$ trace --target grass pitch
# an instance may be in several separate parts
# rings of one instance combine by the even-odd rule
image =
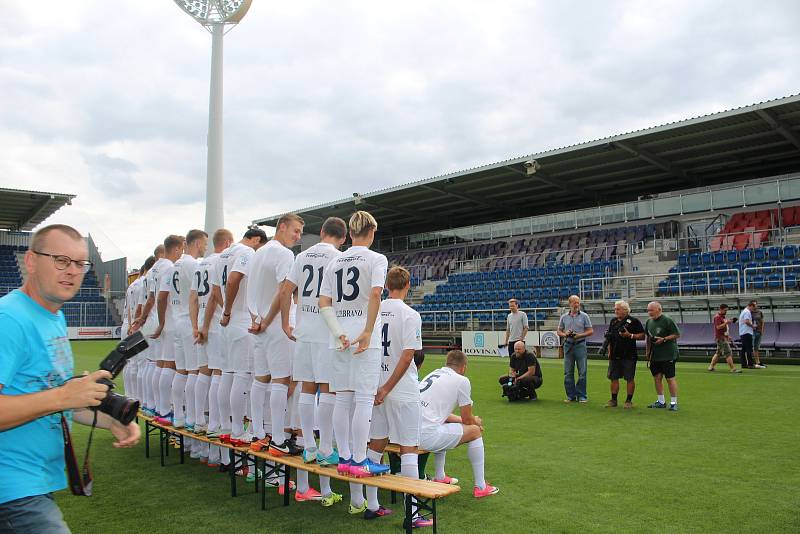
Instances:
[[[589,404],[564,405],[562,361],[542,360],[544,384],[539,391],[539,401],[509,404],[501,395],[497,379],[506,369],[505,359],[472,358],[467,373],[472,382],[475,412],[485,420],[486,479],[501,489],[501,494],[476,501],[471,494],[472,473],[464,448],[448,453],[447,473],[461,480],[462,493],[443,500],[438,507],[440,532],[760,532],[800,532],[800,438],[797,393],[800,388],[800,366],[776,366],[730,376],[721,364],[715,373],[706,372],[704,364],[678,363],[680,413],[645,408],[655,397],[650,373],[640,361],[634,410],[602,408],[609,396],[604,362],[590,361],[588,379]],[[159,467],[157,437],[154,456],[145,460],[143,442],[133,449],[113,450],[109,433],[98,430],[93,447],[94,497],[80,499],[62,490],[56,498],[75,533],[138,532],[249,533],[258,532],[305,533],[400,532],[403,506],[394,505],[395,515],[368,522],[347,514],[347,486],[333,480],[335,491],[345,494],[345,502],[324,510],[318,503],[293,503],[285,509],[274,491],[268,495],[268,511],[260,511],[260,497],[240,478],[238,498],[230,498],[228,477],[191,460],[180,466],[174,453],[165,468]],[[73,342],[77,371],[94,370],[113,342]],[[88,428],[75,425],[78,454],[83,454]],[[428,356],[423,374],[444,364],[441,356]],[[381,503],[389,506],[389,495],[381,493]],[[432,457],[427,472],[434,470]]]

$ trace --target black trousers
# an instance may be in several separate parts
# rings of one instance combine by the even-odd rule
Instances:
[[[542,386],[543,381],[541,377],[533,375],[532,377],[528,377],[520,380],[517,383],[521,390],[522,395],[525,397],[536,397],[535,390]],[[503,376],[499,377],[498,381],[504,388],[508,385],[509,378],[508,374]]]
[[[740,336],[741,350],[740,355],[741,367],[746,368],[754,367],[753,344],[753,334],[743,334]]]

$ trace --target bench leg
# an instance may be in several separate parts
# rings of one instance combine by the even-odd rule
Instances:
[[[230,462],[229,467],[229,471],[231,487],[231,497],[237,497],[236,476],[236,458],[235,453],[233,449],[228,449],[229,453]]]
[[[183,434],[178,434],[179,442],[180,460],[180,464],[184,464],[185,463],[184,452],[185,454],[184,443],[184,438]]]
[[[406,531],[410,533],[412,529],[411,525],[413,518],[414,512],[413,508],[416,508],[417,515],[422,518],[429,517],[433,522],[433,533],[437,533],[437,524],[436,499],[433,498],[425,499],[418,497],[413,497],[409,494],[405,494],[405,505],[406,517],[404,524]]]
[[[148,460],[150,457],[150,439],[151,427],[149,421],[145,421],[145,429],[146,433],[145,438],[145,455]]]
[[[287,465],[283,465],[284,473],[284,506],[289,506],[290,502],[290,478],[291,468]]]
[[[263,472],[260,480],[261,502],[261,507],[262,511],[266,509],[266,472],[267,467],[266,464],[266,460],[261,460],[264,465],[264,472]],[[256,460],[256,469],[258,469],[258,457]],[[258,486],[258,480],[257,483]]]
[[[161,467],[165,467],[165,438],[164,431],[159,427],[159,434],[160,456],[160,463]]]
[[[412,521],[413,521],[412,498],[411,494],[404,494],[405,506],[405,519],[404,524],[405,530],[407,534],[412,534],[413,530]],[[395,498],[394,492],[391,493],[394,500],[394,496]]]

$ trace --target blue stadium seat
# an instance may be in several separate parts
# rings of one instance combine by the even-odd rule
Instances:
[[[761,262],[765,261],[767,258],[767,252],[765,248],[756,248],[753,252],[755,260]]]
[[[787,260],[792,260],[796,258],[797,254],[797,248],[793,245],[785,245],[783,249],[783,257]]]
[[[768,258],[772,261],[774,261],[780,259],[782,255],[782,248],[777,246],[772,246],[768,248]]]

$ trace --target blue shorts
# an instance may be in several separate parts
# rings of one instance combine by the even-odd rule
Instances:
[[[0,504],[0,534],[69,534],[70,530],[64,521],[62,514],[51,494],[47,494],[21,498]]]

